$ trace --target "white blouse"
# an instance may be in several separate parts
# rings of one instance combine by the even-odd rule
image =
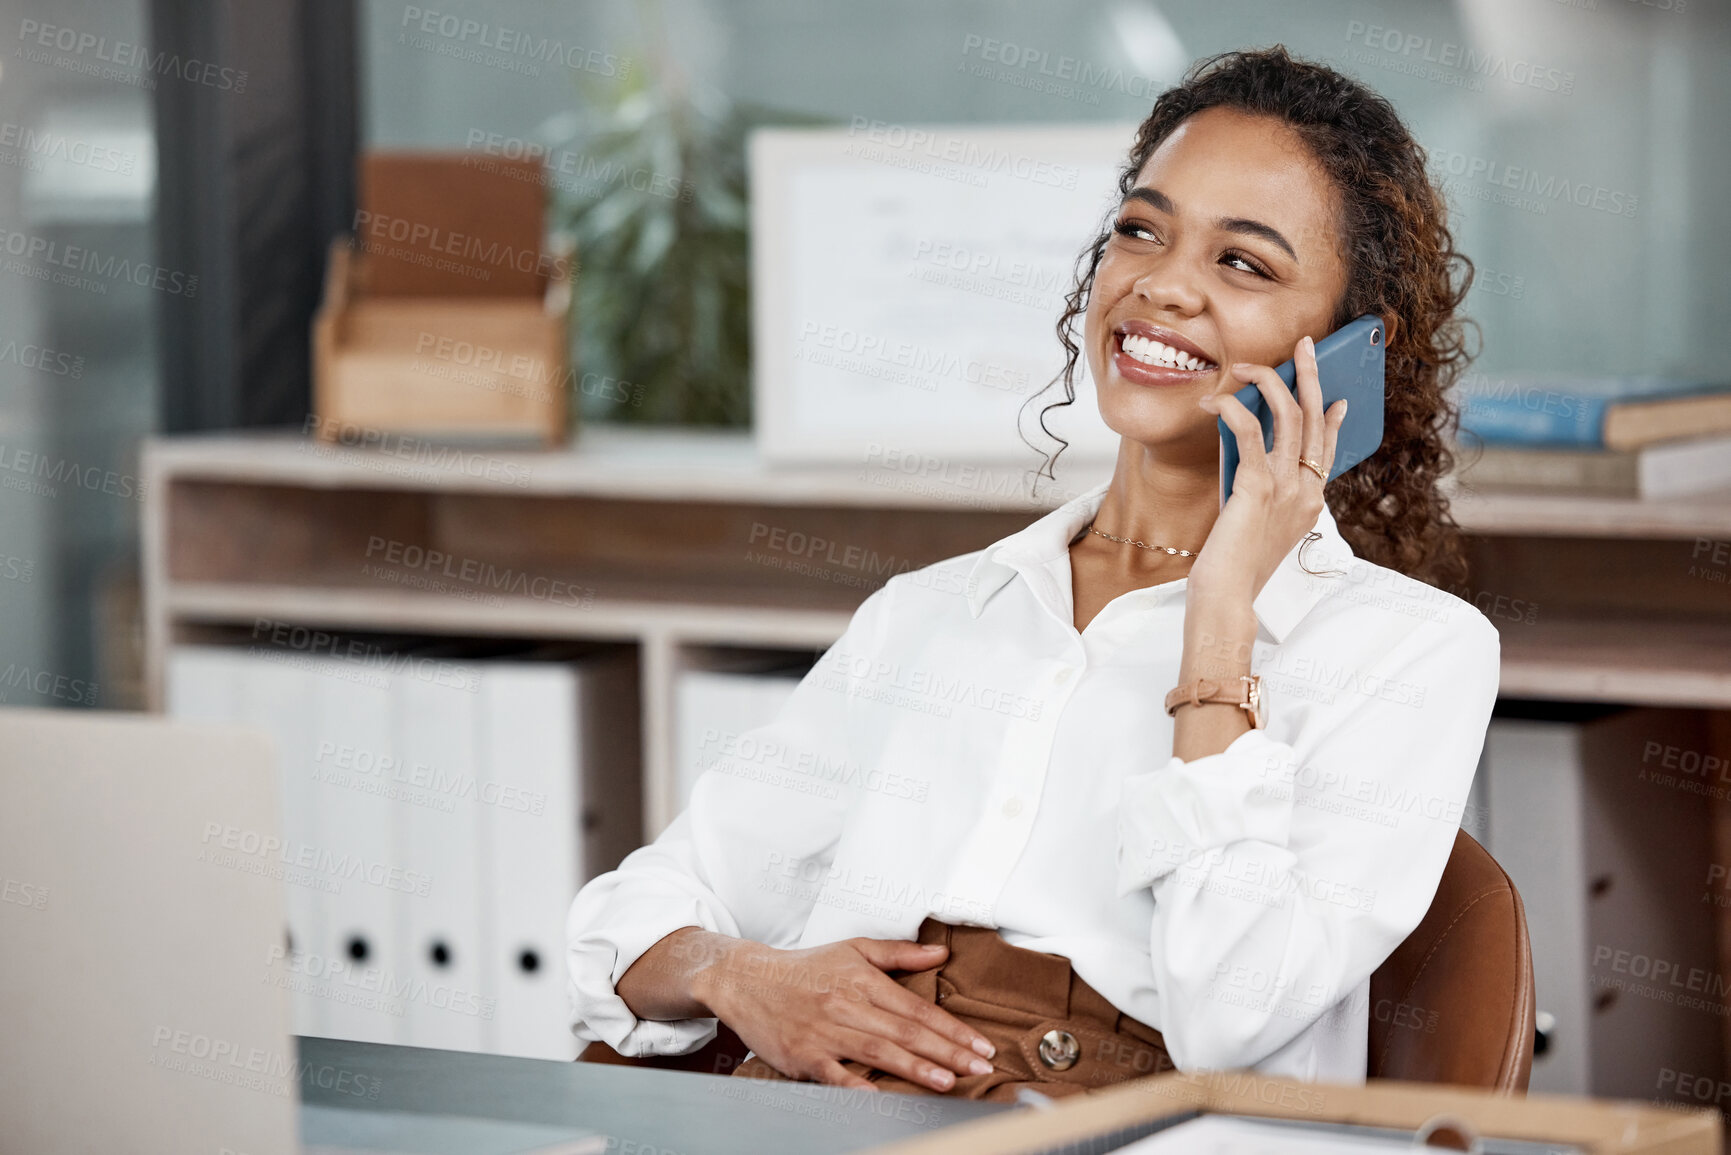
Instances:
[[[1125,592],[1077,633],[1068,545],[1101,505],[1104,483],[985,549],[896,576],[869,596],[771,724],[720,738],[684,812],[655,840],[582,888],[568,913],[568,983],[575,1034],[630,1055],[686,1053],[713,1038],[715,1020],[639,1021],[613,990],[618,979],[654,942],[686,925],[793,949],[859,936],[912,940],[923,918],[995,928],[1009,944],[1068,957],[1077,973],[1123,1012],[1160,1031],[1180,1070],[1243,1068],[1304,1079],[1359,1083],[1365,1079],[1372,973],[1425,915],[1451,850],[1497,693],[1500,649],[1496,628],[1467,601],[1353,556],[1326,508],[1314,526],[1322,539],[1294,547],[1256,597],[1252,672],[1261,675],[1267,729],[1243,733],[1222,752],[1186,762],[1173,755],[1173,722],[1161,703],[1178,678],[1187,580]]]

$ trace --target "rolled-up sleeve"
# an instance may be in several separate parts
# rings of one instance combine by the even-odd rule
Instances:
[[[1120,850],[1118,892],[1121,896],[1161,880],[1197,854],[1249,839],[1284,848],[1290,835],[1294,802],[1291,790],[1270,790],[1271,778],[1292,756],[1291,747],[1269,737],[1266,730],[1250,730],[1236,738],[1222,753],[1186,762],[1174,756],[1165,767],[1127,779],[1120,810]]]
[[[1499,685],[1500,643],[1494,626],[1462,602],[1463,611],[1413,629],[1368,669],[1327,670],[1307,680],[1330,685],[1332,700],[1312,701],[1306,679],[1276,678],[1295,694],[1284,712],[1270,687],[1270,729],[1243,733],[1223,751],[1187,762],[1177,758],[1125,779],[1119,804],[1118,893],[1150,887],[1155,903],[1150,945],[1163,1037],[1180,1070],[1252,1067],[1273,1055],[1356,991],[1424,917],[1450,855]]]
[[[615,991],[619,979],[654,943],[687,925],[785,948],[798,940],[815,904],[815,890],[790,884],[790,878],[828,868],[858,785],[820,777],[819,768],[844,763],[858,678],[835,656],[871,652],[880,642],[890,584],[871,594],[854,614],[845,633],[802,680],[770,724],[722,737],[694,786],[688,808],[652,843],[629,854],[616,869],[587,882],[575,897],[567,918],[567,984],[574,1033],[579,1039],[604,1041],[623,1055],[681,1054],[702,1046],[717,1033],[713,1017],[662,1022],[639,1020]]]

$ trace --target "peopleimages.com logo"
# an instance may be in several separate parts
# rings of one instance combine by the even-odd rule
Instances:
[[[21,54],[37,63],[67,63],[42,58],[46,49],[68,54],[72,62],[80,65],[76,70],[112,79],[152,81],[155,76],[169,77],[221,90],[244,93],[249,72],[165,51],[153,52],[141,45],[97,35],[87,31],[22,19],[18,35]],[[114,69],[134,69],[135,76],[110,75]]]
[[[97,279],[76,286],[105,293],[107,282],[128,282],[137,286],[188,298],[196,297],[199,277],[145,262],[103,253],[93,249],[17,230],[0,229],[0,252],[24,263],[16,271],[46,279],[53,273],[86,274]],[[43,267],[40,274],[31,274],[30,263],[40,262]]]

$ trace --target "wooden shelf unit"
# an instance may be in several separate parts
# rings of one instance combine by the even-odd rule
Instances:
[[[884,457],[847,467],[776,469],[761,464],[746,433],[591,428],[575,447],[551,451],[459,450],[403,439],[388,451],[320,444],[289,433],[155,438],[144,447],[144,599],[149,701],[160,710],[166,649],[201,626],[280,622],[323,629],[630,642],[641,646],[646,839],[674,817],[673,699],[675,678],[712,647],[823,649],[839,636],[859,602],[889,574],[980,548],[1110,475],[1109,463],[1078,463],[1040,498],[1028,496],[1023,465],[972,466]],[[1455,515],[1470,535],[1472,587],[1458,593],[1479,605],[1503,633],[1502,694],[1511,696],[1731,709],[1731,602],[1725,577],[1704,577],[1703,545],[1731,540],[1731,494],[1667,501],[1458,492]]]

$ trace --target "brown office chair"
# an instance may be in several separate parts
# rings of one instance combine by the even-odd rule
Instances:
[[[1535,1039],[1534,978],[1523,905],[1511,880],[1486,850],[1464,831],[1459,832],[1432,904],[1421,923],[1372,976],[1368,1076],[1479,1087],[1509,1093],[1526,1091]],[[638,1058],[622,1057],[604,1043],[591,1043],[580,1055],[582,1061],[630,1064],[728,1075],[743,1059],[748,1048],[723,1023],[716,1039],[691,1055]]]
[[[1460,830],[1435,896],[1423,921],[1372,975],[1368,1075],[1372,1077],[1475,1086],[1505,1093],[1526,1092],[1535,1043],[1535,1003],[1533,969],[1523,904],[1512,881],[1489,853],[1466,832]]]

